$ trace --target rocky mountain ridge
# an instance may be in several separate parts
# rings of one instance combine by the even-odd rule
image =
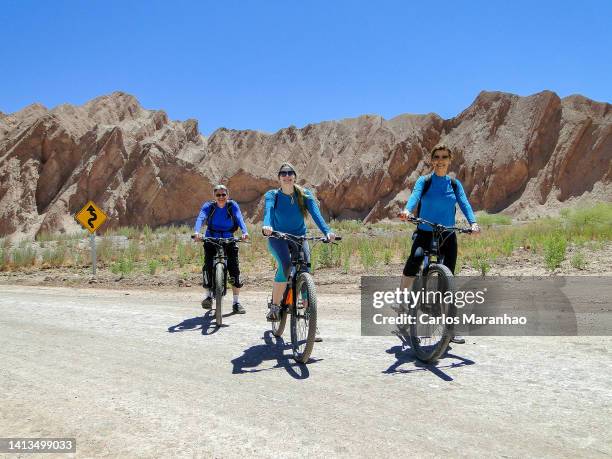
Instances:
[[[81,106],[61,105],[50,110],[37,103],[11,114],[0,113],[0,235],[20,234],[32,237],[42,231],[71,231],[77,227],[72,216],[91,198],[110,216],[106,227],[147,224],[151,226],[192,221],[203,201],[210,198],[212,183],[227,182],[233,199],[237,200],[250,220],[261,219],[263,193],[277,184],[275,174],[279,163],[287,159],[297,167],[301,184],[314,188],[324,213],[332,218],[356,218],[371,221],[394,216],[403,206],[417,177],[429,170],[428,152],[438,141],[448,143],[457,153],[451,169],[461,180],[475,209],[516,214],[549,207],[581,197],[612,201],[612,106],[577,95],[561,99],[550,90],[526,97],[498,92],[481,92],[472,104],[456,117],[446,120],[435,114],[397,116],[388,120],[376,115],[285,128],[271,134],[248,130],[217,129],[208,139],[199,134],[197,120],[171,121],[163,110],[144,110],[133,96],[120,92],[97,98]]]

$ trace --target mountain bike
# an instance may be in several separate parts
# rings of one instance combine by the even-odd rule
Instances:
[[[242,239],[233,237],[227,238],[201,237],[203,243],[209,242],[215,246],[216,252],[213,261],[213,276],[211,280],[211,286],[210,290],[215,301],[215,320],[217,328],[222,326],[222,301],[227,292],[227,256],[225,250],[225,245],[240,242],[244,242]],[[194,239],[193,234],[191,239]]]
[[[278,321],[272,323],[272,333],[277,337],[281,337],[284,331],[288,315],[291,315],[290,324],[291,343],[294,358],[297,362],[304,363],[308,362],[314,346],[317,324],[317,296],[313,276],[307,271],[311,264],[306,262],[303,244],[308,241],[331,243],[326,237],[296,236],[286,233],[274,231],[268,236],[289,241],[293,247],[291,251],[291,265],[292,265],[280,306],[280,316]],[[336,236],[335,240],[339,241],[342,237]]]
[[[466,233],[472,233],[471,229],[452,226],[445,226],[419,218],[413,218],[407,221],[416,224],[429,224],[432,228],[433,236],[429,247],[418,247],[415,252],[415,257],[424,257],[414,281],[412,290],[419,295],[416,304],[410,305],[410,340],[411,346],[417,358],[422,361],[428,363],[434,362],[445,353],[454,334],[454,325],[452,320],[456,315],[457,309],[454,303],[454,277],[450,269],[443,264],[444,258],[439,252],[439,248],[453,232]]]

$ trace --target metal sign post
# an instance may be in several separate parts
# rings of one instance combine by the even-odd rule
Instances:
[[[96,249],[95,236],[95,232],[90,234],[91,256],[92,254],[92,273],[95,277],[96,273]]]
[[[92,270],[94,277],[96,274],[96,254],[95,231],[104,223],[107,218],[106,214],[101,209],[97,207],[93,201],[89,201],[75,216],[75,219],[86,229],[90,232],[90,241],[92,257]]]

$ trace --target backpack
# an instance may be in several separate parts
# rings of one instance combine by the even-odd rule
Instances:
[[[281,192],[281,188],[274,190],[274,202],[273,209],[276,210],[277,206],[279,192]],[[294,191],[294,195],[296,194]]]
[[[274,190],[274,200],[273,209],[276,210],[277,206],[278,198],[278,194],[280,190],[281,189],[278,189]]]
[[[229,200],[225,207],[228,214],[233,224],[231,230],[232,233],[236,231],[239,227],[235,215],[235,210],[234,206],[236,205],[233,200]],[[223,232],[219,230],[216,230],[211,226],[212,218],[214,214],[217,209],[216,201],[212,200],[208,202],[212,204],[212,209],[206,220],[207,227],[213,232]]]
[[[423,188],[422,193],[416,208],[415,217],[419,217],[421,205],[421,201],[423,197],[427,192],[431,186],[433,173],[429,173],[431,174],[426,175],[425,182]],[[458,187],[456,178],[451,177],[451,184],[457,201],[459,201],[457,194],[457,187]]]

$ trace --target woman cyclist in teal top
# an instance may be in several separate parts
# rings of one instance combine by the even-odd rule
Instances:
[[[455,226],[455,209],[458,204],[469,223],[473,232],[477,234],[480,230],[473,211],[462,186],[459,180],[452,178],[447,174],[452,158],[452,151],[448,146],[441,144],[434,147],[431,152],[431,160],[433,164],[433,172],[426,176],[421,176],[416,182],[405,208],[400,214],[400,218],[404,220],[411,219],[420,202],[419,217],[429,221],[447,226]],[[421,264],[423,256],[416,256],[416,248],[421,247],[427,247],[431,244],[432,234],[432,228],[426,224],[419,224],[413,238],[413,243],[411,251],[404,268],[400,289],[410,289]],[[439,248],[440,254],[444,256],[444,264],[454,273],[457,255],[457,240],[455,232],[449,232],[446,236],[443,243]],[[465,342],[462,337],[455,337],[452,342],[459,343]]]
[[[270,236],[273,230],[299,236],[306,234],[305,216],[309,213],[317,226],[326,237],[331,241],[335,240],[335,235],[323,219],[316,201],[311,191],[296,185],[296,170],[290,163],[282,163],[278,173],[280,188],[268,191],[265,195],[265,203],[264,224],[262,228],[264,235]],[[295,245],[285,240],[270,238],[267,246],[277,262],[277,269],[273,288],[272,299],[267,316],[268,321],[275,321],[279,320],[280,303],[285,289],[287,280],[291,267],[291,251],[295,249]],[[308,243],[304,241],[304,254],[309,260],[309,252]]]

